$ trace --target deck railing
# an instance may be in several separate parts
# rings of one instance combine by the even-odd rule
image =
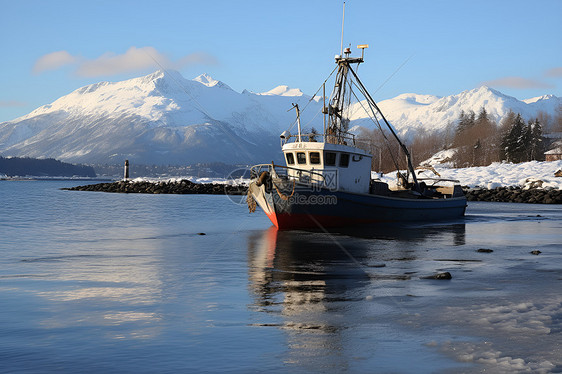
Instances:
[[[282,180],[293,181],[302,185],[313,186],[317,186],[321,187],[326,185],[325,176],[321,172],[290,167],[282,165],[277,165],[273,163],[268,164],[258,164],[251,167],[251,179],[259,178],[264,171],[269,172],[272,177],[282,179]]]
[[[356,145],[356,141],[355,134],[348,132],[342,132],[339,136],[335,135],[312,133],[300,134],[301,141],[310,142],[320,142],[336,144]],[[294,142],[298,142],[299,136],[298,134],[292,134],[288,135],[284,135],[281,139],[283,144]]]

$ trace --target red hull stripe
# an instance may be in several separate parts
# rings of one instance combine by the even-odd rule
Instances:
[[[273,224],[274,225],[278,228],[279,228],[279,226],[276,214],[274,212],[270,213],[265,212],[270,220]]]
[[[372,219],[356,219],[347,217],[323,215],[297,214],[278,214],[272,213],[267,216],[278,229],[288,229],[311,228],[334,227],[346,226],[352,224],[371,223],[382,222],[382,220]]]

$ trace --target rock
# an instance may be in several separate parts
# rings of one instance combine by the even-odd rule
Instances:
[[[538,250],[534,250],[530,252],[530,253],[534,255],[538,255],[543,252],[540,251]]]
[[[241,185],[237,186],[207,183],[208,184],[199,184],[186,180],[179,181],[163,182],[142,182],[120,181],[112,183],[101,183],[93,185],[80,186],[69,188],[62,188],[63,190],[86,191],[93,191],[119,193],[134,193],[157,194],[220,194],[245,195],[247,191],[247,187]]]
[[[444,273],[439,273],[429,276],[423,277],[420,279],[429,279],[444,280],[448,280],[453,278],[449,272],[442,272]]]
[[[484,253],[491,253],[494,251],[491,249],[481,248],[479,249],[475,252]]]
[[[523,189],[520,187],[512,187],[507,188],[505,187],[501,187],[490,190],[484,189],[482,188],[466,189],[465,193],[468,201],[508,202],[529,203],[562,204],[562,190],[551,188],[539,188]]]
[[[196,234],[198,235],[206,235],[206,233],[200,232],[198,233]]]
[[[555,176],[556,177],[562,177],[562,169],[557,170],[554,174]]]
[[[544,182],[542,180],[534,178],[527,178],[525,181],[525,189],[530,189],[541,188]]]

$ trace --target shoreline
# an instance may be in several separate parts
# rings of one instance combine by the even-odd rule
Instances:
[[[132,181],[120,181],[109,183],[101,183],[90,185],[79,186],[67,188],[61,188],[62,190],[79,191],[105,192],[112,193],[132,193],[155,194],[202,194],[225,195],[246,195],[248,186],[213,183],[195,183],[184,179],[179,181],[168,181],[154,182],[142,181],[138,182]]]
[[[70,177],[9,177],[5,178],[0,176],[0,181],[6,181],[10,182],[15,181],[88,181],[109,182],[115,179],[99,177],[101,178],[78,177],[74,178]]]
[[[483,188],[463,188],[468,201],[497,202],[532,203],[530,204],[562,204],[562,190],[558,189],[550,188],[545,189],[541,188],[533,188],[525,189],[521,187],[509,186],[511,187],[498,187],[493,189]]]
[[[169,194],[210,194],[217,195],[221,194],[234,195],[242,195],[246,194],[247,186],[213,183],[195,183],[185,179],[178,181],[168,181],[154,182],[142,181],[138,182],[132,181],[121,181],[64,188],[61,190],[119,193]],[[499,202],[531,203],[540,204],[562,204],[562,190],[551,188],[544,189],[540,188],[534,188],[526,189],[510,186],[512,187],[498,187],[493,189],[481,188],[463,188],[468,201]]]

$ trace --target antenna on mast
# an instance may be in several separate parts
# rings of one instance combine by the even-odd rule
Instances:
[[[344,28],[345,10],[345,0],[343,3],[342,26],[341,39],[341,51],[340,55],[343,56],[343,44]]]

